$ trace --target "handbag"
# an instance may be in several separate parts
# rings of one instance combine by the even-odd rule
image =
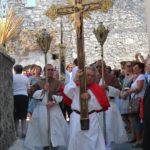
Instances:
[[[129,100],[128,113],[131,114],[135,114],[140,112],[140,97],[136,97],[135,98],[136,94]]]

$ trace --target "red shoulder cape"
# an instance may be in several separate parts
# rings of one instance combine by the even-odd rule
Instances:
[[[105,92],[102,87],[101,87],[96,83],[94,83],[89,86],[88,87],[92,92],[95,96],[97,100],[102,107],[102,111],[103,111],[107,110],[110,106],[107,96]]]
[[[88,87],[92,92],[95,96],[97,100],[102,107],[102,110],[100,111],[104,111],[108,109],[109,106],[110,108],[110,105],[105,92],[97,83],[94,83],[89,86]],[[69,106],[71,106],[72,100],[65,95],[63,91],[62,94],[62,95],[64,99],[64,103]],[[62,92],[64,89],[63,87],[63,89]]]

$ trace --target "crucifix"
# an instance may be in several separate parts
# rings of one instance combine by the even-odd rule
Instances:
[[[84,42],[83,23],[83,19],[84,15],[89,15],[90,10],[91,11],[98,10],[105,12],[107,12],[112,5],[112,4],[111,0],[95,0],[95,2],[91,2],[85,3],[83,3],[88,1],[86,0],[69,0],[72,4],[64,6],[61,6],[53,5],[47,10],[46,14],[50,19],[54,20],[59,16],[67,15],[71,15],[74,14],[74,16],[73,20],[75,24],[76,31],[77,37],[77,47],[78,65],[79,69],[83,70],[84,74],[79,78],[80,84],[80,114],[81,130],[87,130],[89,129],[89,125],[88,106],[88,100],[82,100],[81,95],[82,93],[86,92],[85,70],[85,61]]]

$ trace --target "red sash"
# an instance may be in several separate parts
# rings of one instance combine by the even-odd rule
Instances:
[[[92,92],[95,96],[102,108],[102,111],[104,111],[108,109],[109,106],[110,108],[110,105],[105,92],[97,83],[94,83],[89,86],[88,87]],[[62,95],[64,99],[64,103],[69,106],[71,106],[72,100],[65,95],[63,91],[62,94]]]
[[[88,87],[92,92],[95,96],[97,100],[102,107],[102,111],[103,111],[107,110],[110,106],[107,96],[104,90],[102,90],[104,89],[100,87],[97,83],[94,83],[89,86]]]

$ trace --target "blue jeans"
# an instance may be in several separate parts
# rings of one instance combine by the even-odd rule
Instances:
[[[31,98],[29,102],[28,108],[28,112],[33,113],[33,111],[37,104],[37,101],[33,98]]]

